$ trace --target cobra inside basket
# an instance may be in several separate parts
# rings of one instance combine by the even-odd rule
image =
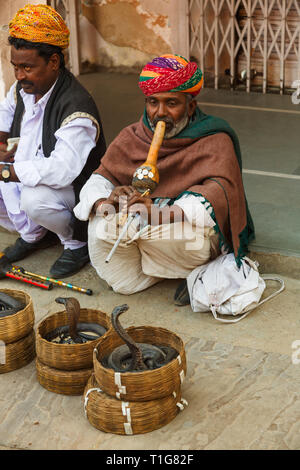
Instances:
[[[183,341],[175,333],[163,328],[147,326],[141,326],[139,327],[131,327],[125,330],[136,343],[141,343],[154,344],[162,346],[170,346],[175,349],[178,353],[176,357],[168,363],[157,369],[118,373],[112,369],[107,367],[107,357],[118,347],[124,343],[117,333],[112,330],[98,341],[94,353],[94,370],[96,379],[103,391],[110,395],[122,399],[141,401],[158,398],[173,393],[174,388],[180,386],[186,374],[186,359]],[[116,377],[121,377],[121,379],[116,380]]]
[[[10,289],[1,289],[1,293],[2,292],[12,297],[20,302],[24,305],[24,308],[15,313],[11,315],[5,316],[0,318],[0,340],[6,343],[14,342],[24,337],[30,333],[33,327],[35,319],[33,305],[32,300],[30,295],[23,291],[16,290]]]
[[[41,362],[51,367],[63,370],[75,370],[92,367],[93,362],[92,355],[93,350],[100,338],[80,344],[59,344],[46,340],[45,336],[57,328],[63,326],[68,325],[68,316],[66,311],[62,311],[51,315],[41,322],[37,329],[37,340],[36,344],[37,356]],[[81,308],[78,322],[89,323],[96,323],[104,327],[108,332],[111,326],[110,320],[106,313],[99,310],[85,308]]]

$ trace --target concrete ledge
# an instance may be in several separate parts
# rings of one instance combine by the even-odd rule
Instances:
[[[255,260],[259,263],[259,270],[261,274],[272,274],[272,273],[290,277],[295,279],[299,279],[300,271],[300,257],[294,256],[290,256],[284,255],[280,253],[269,253],[263,252],[251,251],[248,253],[248,257]]]

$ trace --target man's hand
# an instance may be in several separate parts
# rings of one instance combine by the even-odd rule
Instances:
[[[8,137],[9,139],[9,133],[7,132],[0,131],[0,141],[4,146],[5,144],[5,148],[6,148],[7,142]],[[2,145],[1,146],[2,148]]]
[[[94,204],[91,210],[90,216],[95,216],[98,211],[99,213],[99,210],[98,209],[102,202],[106,201],[106,199],[98,199]]]
[[[142,197],[140,193],[132,186],[120,186],[115,188],[107,199],[98,199],[94,204],[91,213],[92,217],[94,215],[104,216],[110,214],[109,206],[114,208],[114,212],[121,212],[128,213],[128,209],[134,205],[133,211],[143,214],[148,214],[150,218],[152,202],[151,198],[147,197]]]
[[[91,214],[94,215],[105,216],[110,213],[109,206],[114,207],[118,212],[122,210],[126,213],[131,214],[139,213],[142,218],[146,220],[149,225],[159,225],[169,223],[184,222],[185,218],[183,210],[178,206],[168,206],[161,208],[154,206],[152,199],[148,196],[144,196],[134,188],[131,186],[121,186],[115,188],[107,199],[100,199],[95,202]],[[125,204],[120,204],[122,197],[127,197]]]
[[[128,202],[132,196],[137,191],[131,186],[119,186],[115,188],[107,199],[105,203],[114,205],[114,206],[118,211],[122,210],[122,206],[124,206],[124,203]]]
[[[130,198],[136,191],[132,186],[118,186],[111,192],[110,196],[106,199],[99,199],[95,202],[90,215],[99,215],[104,216],[107,211],[107,206],[111,205],[115,208],[116,212],[121,211],[126,204]],[[104,206],[103,210],[100,209],[102,205]],[[105,209],[106,205],[106,211]],[[123,202],[122,200],[123,197]]]
[[[7,146],[1,145],[0,148],[0,160],[1,162],[12,163],[14,162],[14,155],[17,149],[17,144],[15,144],[13,148],[9,151],[6,150]]]
[[[134,213],[132,214],[138,213],[140,214],[142,218],[147,220],[147,222],[151,224],[151,215],[153,207],[153,203],[152,199],[148,196],[144,196],[139,192],[135,190],[131,197],[127,202],[127,212],[130,214]]]

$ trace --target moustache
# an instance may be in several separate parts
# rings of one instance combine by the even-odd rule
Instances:
[[[157,124],[160,120],[161,121],[165,122],[166,126],[166,128],[168,131],[172,129],[174,129],[173,128],[175,124],[173,119],[169,117],[163,118],[161,118],[155,117],[152,122],[152,123],[155,128]]]
[[[26,80],[22,81],[19,81],[19,83],[21,86],[28,85],[33,86],[33,83],[29,81],[24,81]]]

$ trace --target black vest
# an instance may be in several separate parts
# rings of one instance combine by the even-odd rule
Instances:
[[[77,117],[88,117],[97,125],[98,131],[98,138],[95,147],[91,150],[86,163],[81,173],[72,183],[74,189],[76,205],[79,201],[79,192],[92,173],[99,167],[101,159],[106,150],[106,144],[102,128],[100,116],[96,105],[92,97],[73,75],[66,68],[60,72],[58,79],[47,103],[45,109],[43,121],[42,146],[44,155],[47,159],[54,149],[56,143],[55,132],[64,124]],[[24,103],[20,93],[21,87],[18,82],[16,88],[17,104],[10,132],[10,137],[19,137],[21,122],[24,111]],[[87,241],[87,222],[81,221],[74,217],[73,239],[83,241]]]

